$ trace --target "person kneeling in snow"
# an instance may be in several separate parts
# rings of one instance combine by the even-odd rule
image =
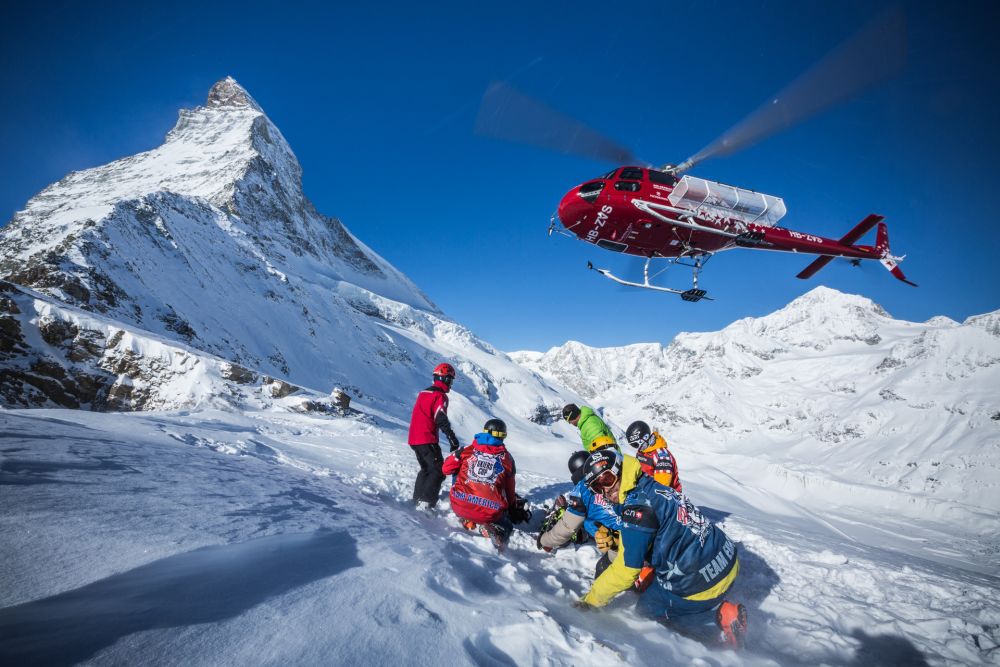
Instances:
[[[512,524],[530,520],[530,513],[524,507],[523,501],[515,494],[515,461],[505,447],[506,425],[502,420],[493,418],[487,421],[483,432],[476,435],[471,444],[452,453],[443,463],[442,472],[447,475],[454,475],[450,495],[452,509],[468,530],[477,529],[492,541],[498,551],[504,550],[513,528]]]
[[[555,505],[536,540],[536,547],[549,552],[571,542],[580,543],[576,536],[581,528],[594,538],[596,546],[602,554],[595,567],[595,579],[615,560],[619,532],[622,526],[620,515],[621,506],[616,504],[618,499],[594,493],[583,482],[584,465],[589,456],[588,452],[578,451],[569,458],[568,465],[575,488],[557,499]],[[632,457],[624,457],[625,475],[638,476],[639,466],[638,461]],[[600,447],[609,447],[616,452],[614,440],[603,441],[599,438]]]
[[[699,636],[707,620],[704,613],[716,609],[715,620],[727,645],[737,648],[742,646],[747,628],[747,616],[744,606],[723,599],[740,571],[736,546],[721,529],[705,519],[697,508],[687,497],[641,473],[634,480],[623,474],[621,459],[613,450],[603,449],[591,453],[584,465],[583,481],[593,492],[608,495],[623,503],[621,539],[616,559],[595,581],[589,592],[575,604],[582,608],[603,607],[621,592],[632,588],[647,560],[655,572],[655,579],[642,595],[638,604],[639,610],[652,617],[669,619],[679,632]]]

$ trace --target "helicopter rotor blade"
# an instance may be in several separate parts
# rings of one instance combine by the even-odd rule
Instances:
[[[646,164],[636,159],[632,151],[577,120],[553,109],[514,88],[505,82],[493,82],[484,94],[476,120],[475,131],[480,135],[552,150],[558,152],[616,164]]]
[[[781,130],[786,129],[835,104],[849,99],[898,72],[906,60],[906,40],[905,21],[899,6],[891,8],[867,24],[846,41],[830,52],[814,66],[710,144],[680,164],[675,171],[684,171],[709,158],[735,153]]]

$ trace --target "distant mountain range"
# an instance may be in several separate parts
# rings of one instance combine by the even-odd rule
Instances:
[[[1000,512],[1000,311],[970,318],[961,324],[940,316],[921,324],[896,320],[871,300],[819,286],[771,315],[740,320],[715,333],[681,333],[667,346],[654,343],[599,349],[572,342],[545,352],[515,352],[512,358],[602,407],[605,415],[622,429],[634,419],[645,419],[676,444],[681,461],[685,448],[747,457],[736,469],[755,474],[773,465],[774,485],[799,485],[805,494],[814,483],[864,485],[913,493],[914,511],[925,511],[925,499],[938,499]]]

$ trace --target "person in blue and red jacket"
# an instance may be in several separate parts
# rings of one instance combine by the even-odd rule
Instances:
[[[707,520],[687,496],[659,483],[640,468],[637,475],[626,475],[616,451],[605,448],[592,452],[584,464],[583,483],[594,492],[614,497],[621,505],[621,537],[616,559],[595,581],[587,595],[573,604],[584,609],[603,607],[621,592],[632,588],[646,563],[653,568],[655,576],[639,601],[638,610],[649,616],[668,620],[680,631],[695,637],[704,636],[712,615],[705,613],[715,610],[715,625],[721,630],[725,643],[734,648],[742,648],[747,632],[747,613],[744,605],[725,599],[740,570],[737,546],[718,526]]]
[[[466,529],[478,529],[482,534],[490,539],[499,551],[503,550],[513,529],[513,522],[519,523],[530,519],[530,513],[523,507],[523,502],[515,493],[516,463],[505,447],[506,425],[502,420],[493,418],[486,422],[483,432],[476,435],[471,444],[452,453],[443,463],[442,473],[454,475],[450,496],[452,511],[461,518]]]
[[[447,415],[448,401],[448,393],[456,377],[455,367],[447,363],[441,363],[433,371],[433,384],[419,393],[412,412],[408,438],[408,442],[416,457],[420,468],[415,481],[413,493],[413,503],[426,502],[429,507],[434,507],[438,501],[441,486],[445,478],[441,471],[443,456],[439,441],[439,431],[444,433],[450,444],[450,451],[455,451],[459,446],[459,441],[452,428]]]

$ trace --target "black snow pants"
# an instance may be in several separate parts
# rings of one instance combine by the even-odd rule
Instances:
[[[442,471],[443,458],[442,451],[438,442],[411,446],[420,467],[414,486],[413,497],[413,502],[425,501],[433,508],[438,501],[440,490],[445,477]]]

